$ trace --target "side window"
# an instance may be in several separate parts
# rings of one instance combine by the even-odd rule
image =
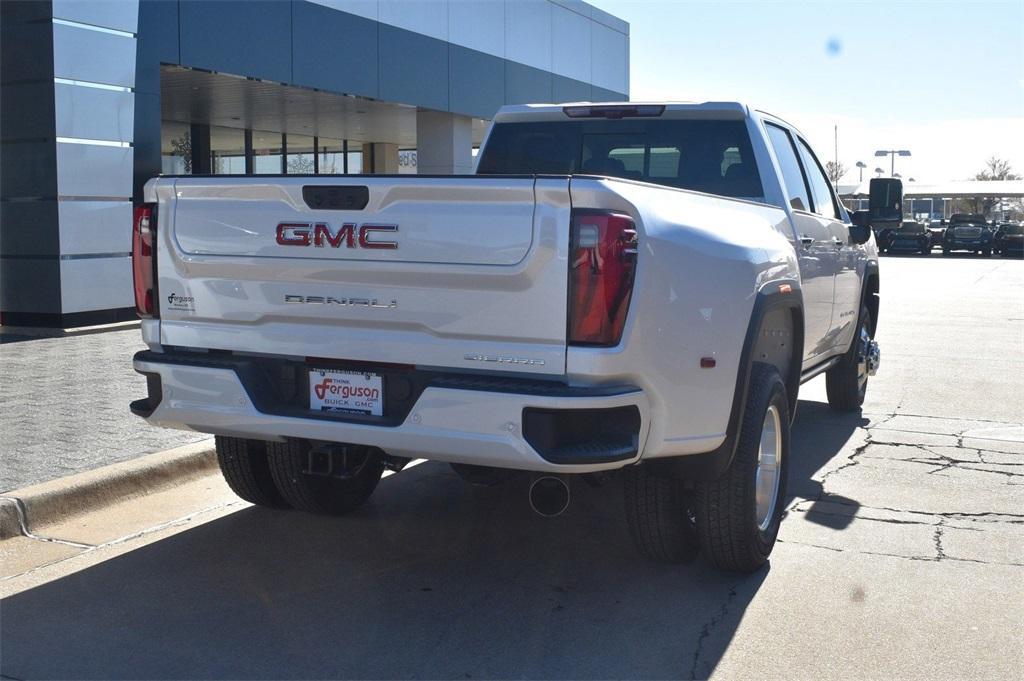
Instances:
[[[811,206],[808,190],[792,141],[788,132],[782,128],[769,123],[765,125],[769,139],[778,160],[791,207],[798,210],[811,211]]]
[[[810,186],[814,202],[814,212],[826,217],[840,219],[833,199],[829,182],[820,165],[808,146],[803,140],[798,138],[798,147]]]

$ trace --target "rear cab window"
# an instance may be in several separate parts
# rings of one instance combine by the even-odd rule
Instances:
[[[764,201],[764,192],[745,121],[708,119],[602,120],[516,122],[496,123],[480,156],[477,174],[589,174],[625,178],[734,198]]]

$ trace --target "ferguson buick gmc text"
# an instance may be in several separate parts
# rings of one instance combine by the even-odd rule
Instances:
[[[857,410],[877,365],[878,261],[867,213],[849,216],[834,195],[819,162],[797,129],[777,118],[737,103],[617,104],[506,106],[494,121],[474,176],[161,177],[150,181],[135,215],[133,256],[136,299],[147,349],[134,356],[134,367],[147,378],[148,395],[130,408],[152,424],[215,433],[220,465],[230,487],[250,503],[334,514],[347,513],[368,500],[383,472],[417,458],[445,461],[470,482],[495,480],[510,469],[534,473],[530,502],[539,513],[556,514],[566,507],[571,477],[619,470],[626,498],[626,520],[639,551],[655,560],[682,561],[702,550],[720,568],[748,572],[765,563],[776,540],[786,491],[790,427],[801,382],[825,372],[829,403],[838,410]],[[899,224],[902,189],[896,180],[879,180],[872,188],[872,221]]]

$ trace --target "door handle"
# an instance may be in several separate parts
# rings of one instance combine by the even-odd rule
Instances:
[[[805,235],[801,235],[800,240],[801,244],[805,247],[809,247],[813,244],[815,240],[813,237]]]
[[[837,237],[833,237],[832,241],[834,246],[838,250],[840,250],[844,244],[842,240]]]

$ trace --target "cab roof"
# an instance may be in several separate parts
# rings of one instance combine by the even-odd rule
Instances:
[[[563,121],[596,118],[614,119],[621,118],[688,118],[697,115],[703,118],[742,119],[750,115],[750,108],[741,102],[731,101],[685,102],[661,102],[616,101],[612,102],[577,102],[557,104],[536,104],[510,105],[502,107],[494,118],[494,122],[522,122],[559,120]]]

